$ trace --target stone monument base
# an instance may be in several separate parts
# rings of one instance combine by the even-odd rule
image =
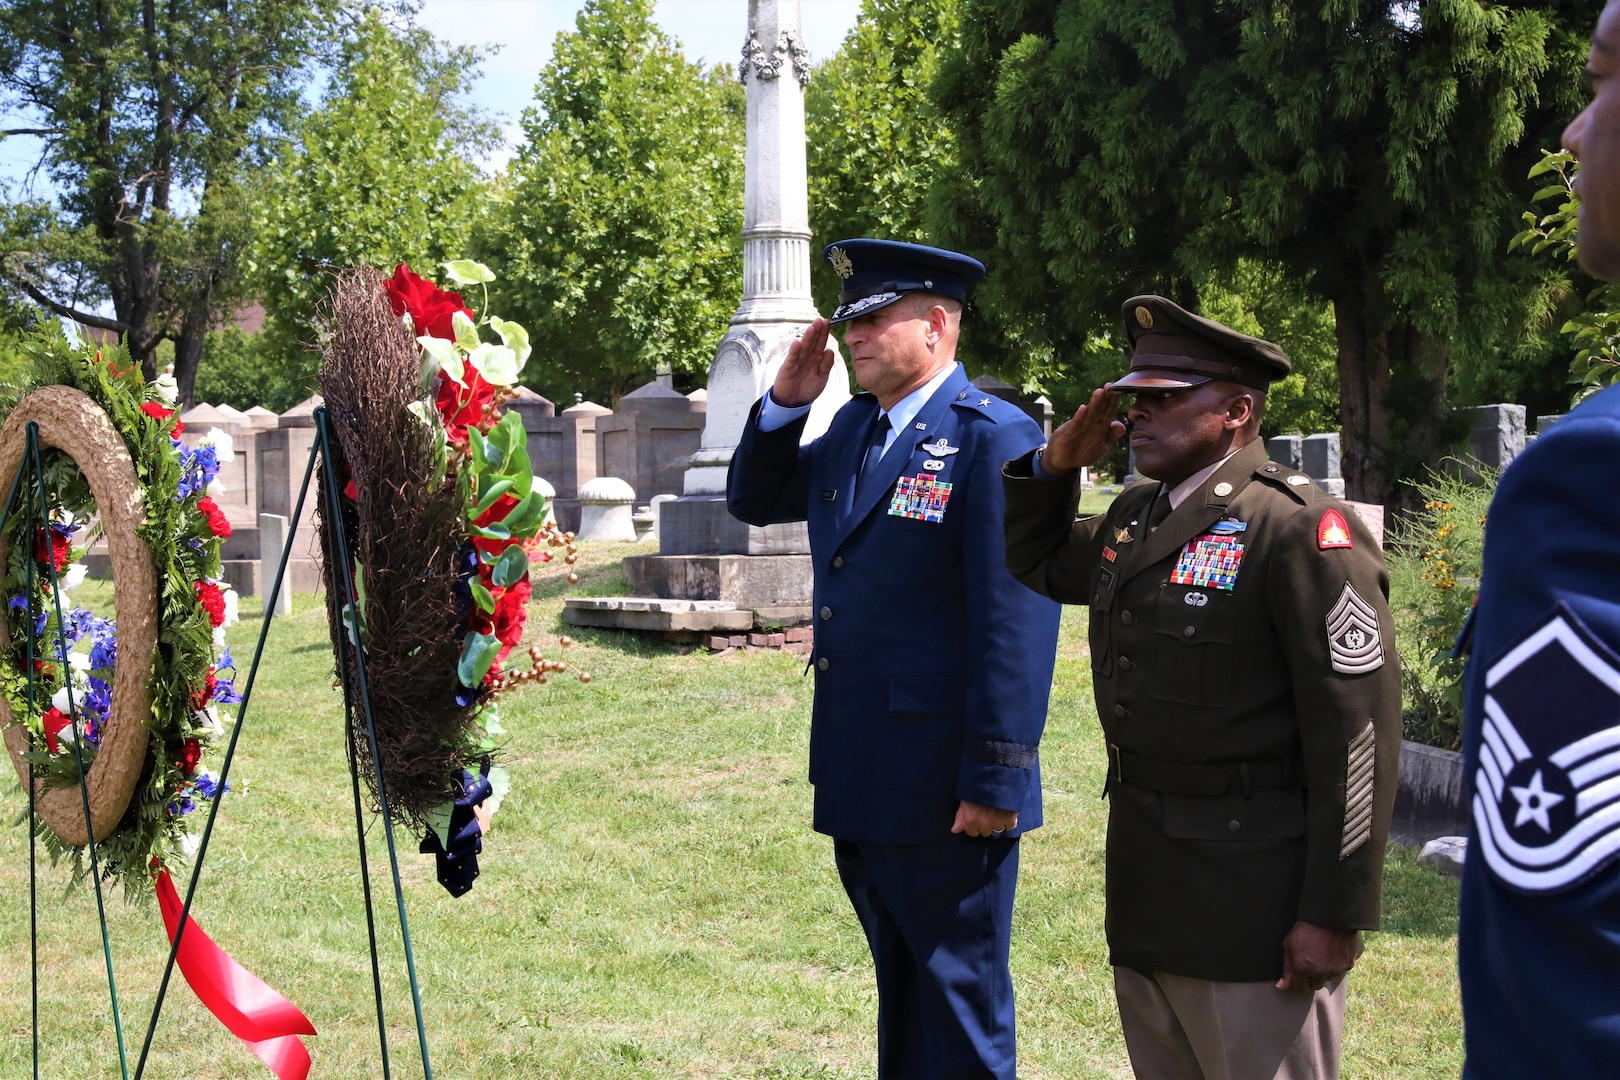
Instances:
[[[723,495],[680,496],[661,504],[658,519],[659,551],[664,556],[717,555],[769,556],[806,555],[810,551],[806,524],[802,522],[757,527],[745,524],[730,515]],[[807,584],[800,603],[810,603],[810,595]]]
[[[636,597],[729,602],[739,608],[773,613],[767,617],[779,622],[800,621],[795,615],[782,616],[781,609],[802,609],[807,617],[813,591],[813,573],[810,555],[751,556],[747,555],[665,555],[630,556],[622,561],[629,585]]]
[[[746,632],[753,628],[755,617],[752,610],[719,600],[689,600],[636,597],[610,598],[568,598],[562,616],[564,623],[579,627],[596,627],[650,633],[666,640],[683,641],[698,641],[716,633]]]

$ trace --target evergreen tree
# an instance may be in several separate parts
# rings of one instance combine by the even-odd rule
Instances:
[[[1121,300],[1136,291],[1158,291],[1195,307],[1199,282],[1230,273],[1242,257],[1278,264],[1299,284],[1333,306],[1347,485],[1353,498],[1397,502],[1399,481],[1448,447],[1447,387],[1454,359],[1485,354],[1512,337],[1519,294],[1536,271],[1503,253],[1524,198],[1524,173],[1578,108],[1578,73],[1601,0],[1543,0],[1502,6],[1473,0],[1333,0],[1309,5],[1292,0],[1059,0],[964,0],[962,49],[946,63],[935,90],[958,136],[963,182],[942,186],[938,227],[966,248],[983,250],[1001,269],[981,303],[993,303],[1051,344],[1061,365],[1084,355],[1088,342],[1111,332]]]
[[[703,71],[652,23],[652,0],[587,0],[571,33],[560,34],[522,123],[525,135],[479,256],[498,274],[492,295],[503,315],[527,326],[535,349],[524,378],[556,400],[570,402],[575,391],[610,404],[663,368],[702,377],[740,299],[745,97],[730,66]]]

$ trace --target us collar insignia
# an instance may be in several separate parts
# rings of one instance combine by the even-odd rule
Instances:
[[[928,452],[931,457],[940,458],[956,454],[960,451],[960,447],[950,446],[946,437],[941,436],[933,443],[920,443],[922,449]]]
[[[832,268],[841,278],[846,280],[854,274],[854,268],[852,262],[845,251],[840,247],[834,246],[828,250],[828,260]]]
[[[1574,887],[1612,862],[1620,848],[1620,830],[1613,793],[1620,757],[1613,752],[1620,743],[1620,658],[1570,610],[1560,603],[1525,637],[1486,669],[1484,713],[1472,808],[1480,855],[1489,874],[1508,889],[1533,895],[1556,893]]]
[[[1317,530],[1319,550],[1338,549],[1350,549],[1353,545],[1347,523],[1342,515],[1336,509],[1328,509],[1321,518]]]
[[[1115,543],[1122,545],[1133,542],[1135,538],[1131,533],[1129,527],[1118,527],[1114,529],[1114,539]]]

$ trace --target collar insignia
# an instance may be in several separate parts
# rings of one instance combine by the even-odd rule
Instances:
[[[1507,888],[1531,895],[1557,893],[1578,884],[1610,864],[1620,849],[1620,728],[1620,658],[1561,603],[1545,620],[1486,670],[1482,738],[1474,780],[1473,817],[1487,871]]]

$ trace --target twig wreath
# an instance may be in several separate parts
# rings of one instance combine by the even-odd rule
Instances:
[[[522,326],[493,316],[478,322],[458,293],[444,291],[401,265],[386,282],[374,269],[349,270],[336,275],[331,295],[330,332],[318,380],[336,445],[331,449],[343,484],[340,521],[327,520],[328,496],[320,498],[323,530],[339,528],[353,563],[357,612],[350,609],[334,560],[328,557],[326,594],[332,641],[347,685],[359,685],[355,649],[363,656],[376,731],[374,761],[357,700],[349,703],[350,734],[376,810],[380,773],[390,816],[421,837],[421,851],[437,855],[439,881],[455,896],[471,889],[486,824],[511,786],[506,768],[497,761],[502,734],[496,698],[504,691],[569,667],[530,648],[527,669],[505,663],[521,642],[531,590],[530,567],[561,547],[569,564],[577,557],[572,537],[549,524],[547,502],[534,483],[520,415],[503,411],[531,349]],[[450,280],[461,286],[494,280],[487,267],[465,260],[444,265]],[[480,339],[484,325],[500,336],[499,345]]]
[[[199,808],[224,792],[202,762],[226,729],[220,706],[236,703],[233,662],[223,644],[223,626],[234,619],[236,596],[220,578],[220,541],[231,529],[208,492],[232,450],[229,438],[216,430],[192,448],[180,441],[172,376],[147,384],[122,348],[70,344],[53,325],[24,345],[35,366],[30,390],[0,405],[0,476],[17,477],[30,422],[37,425],[48,508],[40,521],[35,492],[17,484],[0,544],[3,551],[4,641],[0,643],[0,725],[19,778],[36,792],[34,829],[54,859],[71,855],[76,881],[88,874],[87,843],[95,841],[104,878],[121,881],[128,897],[145,898],[163,865],[187,859],[195,847]],[[77,557],[104,536],[115,579],[115,620],[100,618],[65,595],[86,576]],[[82,764],[91,823],[88,832],[79,785]]]

